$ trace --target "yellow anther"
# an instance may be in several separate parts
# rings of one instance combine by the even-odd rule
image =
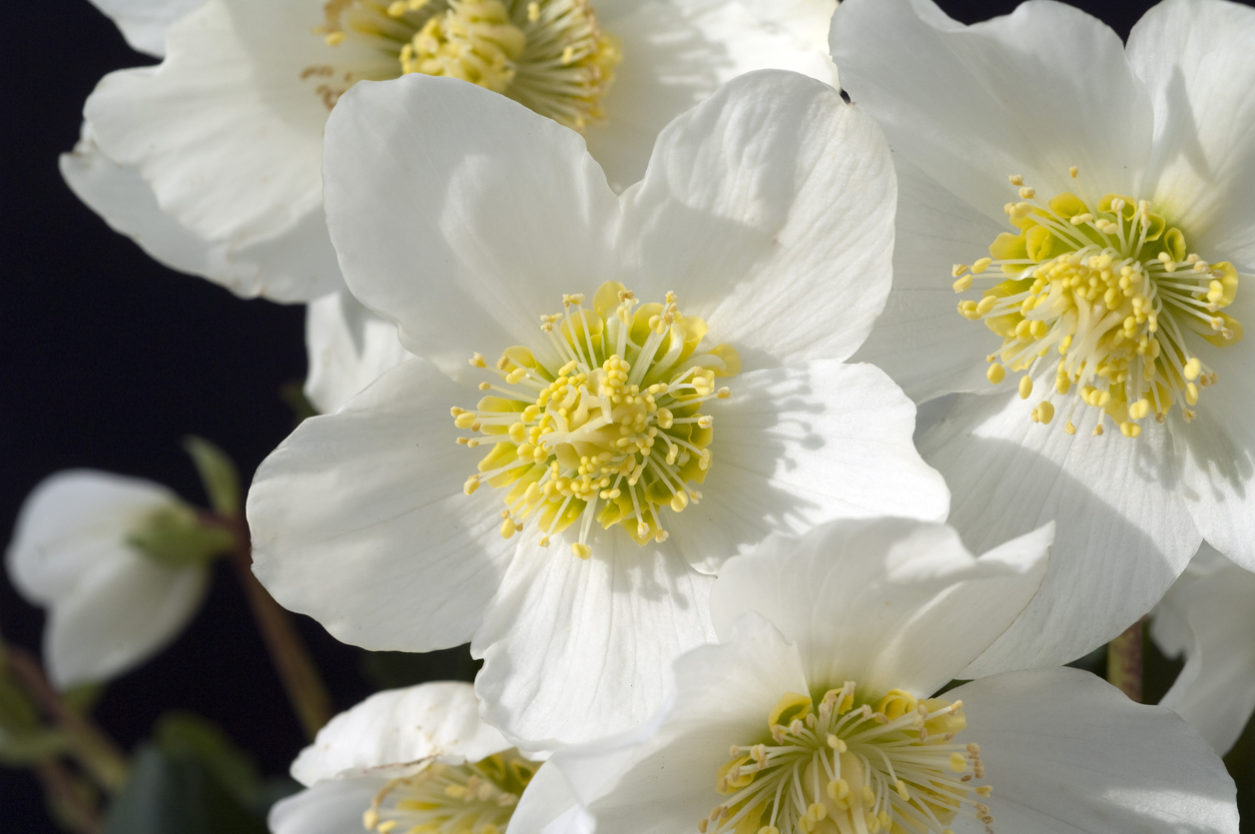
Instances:
[[[984,257],[974,262],[971,267],[971,272],[977,275],[981,274],[987,270],[992,263],[992,258]]]
[[[581,542],[576,542],[571,545],[572,554],[581,559],[588,559],[591,555],[591,549],[588,545]]]
[[[986,375],[988,380],[994,384],[999,384],[1006,378],[1006,370],[1001,364],[993,363],[987,369]]]
[[[1070,166],[1068,170],[1069,174],[1071,178],[1076,179],[1079,174],[1079,170],[1077,166]]]
[[[971,288],[973,284],[973,278],[969,273],[961,276],[953,282],[952,286],[953,290],[957,293],[963,292]]]
[[[1031,377],[1025,376],[1020,379],[1018,386],[1018,392],[1021,399],[1028,399],[1031,395],[1033,388],[1033,383]]]

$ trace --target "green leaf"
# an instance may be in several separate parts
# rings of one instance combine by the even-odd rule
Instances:
[[[168,755],[194,758],[245,807],[252,807],[261,788],[261,781],[258,769],[248,754],[235,745],[217,725],[195,714],[184,712],[169,712],[160,717],[155,729],[155,740],[158,747]]]
[[[235,465],[223,451],[206,439],[195,436],[189,436],[184,439],[184,448],[191,457],[200,477],[204,489],[213,510],[220,515],[227,517],[239,517],[242,506],[241,492],[238,474]]]
[[[147,743],[139,749],[134,759],[128,784],[110,809],[101,834],[260,834],[268,834],[264,818],[249,812],[197,757],[186,753],[169,753]]]

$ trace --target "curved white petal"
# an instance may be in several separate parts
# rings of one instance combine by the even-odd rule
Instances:
[[[1174,422],[1174,435],[1183,450],[1183,496],[1193,519],[1204,539],[1222,553],[1248,570],[1255,571],[1255,423],[1249,417],[1255,410],[1255,378],[1249,365],[1241,366],[1239,356],[1215,364],[1218,381],[1203,392],[1197,418],[1190,423]]]
[[[133,239],[150,257],[175,270],[206,278],[243,297],[262,296],[281,301],[310,298],[322,288],[331,291],[342,284],[321,209],[307,215],[291,233],[240,247],[228,240],[211,240],[195,234],[161,209],[152,190],[137,169],[116,164],[101,152],[85,122],[80,140],[73,151],[59,157],[60,172],[73,192],[116,231]]]
[[[1160,704],[1172,708],[1212,744],[1217,753],[1223,755],[1233,746],[1255,709],[1255,633],[1255,575],[1232,564],[1204,544],[1194,562],[1168,592],[1153,614],[1150,633],[1168,655],[1185,655],[1185,666]],[[1193,565],[1209,557],[1216,563],[1196,572]]]
[[[15,587],[31,601],[45,606],[69,595],[80,585],[83,573],[104,563],[129,563],[138,556],[126,541],[152,512],[181,504],[173,492],[156,483],[92,470],[68,470],[51,475],[35,487],[22,505],[6,555],[6,568]]]
[[[997,338],[982,322],[973,322],[958,314],[950,270],[954,263],[970,263],[987,254],[989,244],[1008,227],[1004,218],[998,223],[941,185],[917,165],[899,156],[896,160],[899,192],[893,265],[893,288],[871,334],[854,357],[881,366],[917,403],[954,391],[987,391],[985,356],[998,345]]]
[[[462,368],[476,350],[492,358],[514,343],[540,347],[539,315],[561,309],[563,293],[593,293],[602,282],[615,277],[607,266],[611,232],[618,213],[616,198],[577,134],[491,91],[451,79],[412,75],[387,82],[358,84],[343,97],[326,127],[326,203],[330,230],[350,289],[363,304],[398,324],[406,347],[446,369]]]
[[[571,788],[560,770],[547,762],[541,766],[528,784],[512,814],[505,834],[592,834],[595,826],[590,815],[579,805]]]
[[[1111,686],[1092,675],[1074,669],[1051,669],[1000,675],[967,684],[946,695],[963,700],[968,725],[959,738],[979,744],[992,794],[988,800],[995,830],[1029,834],[1139,834],[1153,831],[1180,834],[1235,834],[1239,830],[1234,786],[1219,758],[1194,731],[1165,708],[1136,705]],[[955,821],[956,834],[974,834],[988,830],[974,820]]]
[[[945,518],[949,494],[939,474],[922,461],[912,442],[915,411],[913,404],[875,367],[827,360],[745,373],[730,380],[731,397],[710,407],[715,427],[713,458],[700,500],[666,522],[677,549],[701,569],[713,572],[724,559],[747,549],[772,532],[801,533],[822,522],[840,518],[863,518],[888,515],[934,520]]]
[[[798,653],[769,623],[751,613],[738,622],[727,643],[699,647],[675,662],[675,684],[667,708],[639,733],[638,746],[622,751],[607,743],[557,753],[551,763],[561,769],[595,820],[598,834],[669,834],[692,827],[722,801],[715,788],[720,766],[727,762],[730,745],[749,743],[763,734],[769,713],[784,693],[809,691]]]
[[[638,253],[631,268],[640,276],[626,282],[644,299],[675,289],[684,312],[707,319],[713,339],[733,342],[747,368],[811,359],[848,357],[865,338],[889,291],[895,187],[892,166],[882,134],[868,115],[844,103],[830,86],[788,72],[762,71],[731,81],[710,99],[680,117],[662,132],[643,182],[626,195],[621,248]]]
[[[926,171],[936,182],[997,222],[1005,222],[1001,206],[1015,195],[1006,178],[1017,173],[1042,192],[1065,190],[1069,166],[1079,166],[1086,189],[1124,193],[1134,185],[1146,163],[1152,128],[1149,96],[1128,65],[1119,37],[1094,17],[1061,3],[1031,0],[1018,6],[1012,14],[965,27],[950,19],[928,0],[849,0],[840,4],[832,21],[831,44],[843,87],[882,124],[896,155]]]
[[[302,248],[283,237],[319,233],[321,130],[328,108],[317,88],[326,79],[305,70],[357,60],[348,52],[334,53],[312,30],[322,18],[318,5],[296,0],[259,4],[236,0],[206,0],[202,6],[171,25],[167,34],[167,58],[159,67],[120,71],[105,77],[87,101],[85,115],[97,144],[109,161],[138,171],[162,210],[190,233],[233,251],[248,247],[284,246],[291,255]],[[327,261],[317,273],[306,277],[311,286],[305,295],[294,289],[284,299],[316,297],[336,288],[335,264]],[[245,286],[242,293],[257,293],[261,288]]]
[[[346,834],[363,830],[363,816],[375,796],[387,783],[386,777],[368,776],[322,782],[278,801],[271,809],[268,818],[268,825],[272,834]]]
[[[334,412],[386,371],[399,364],[411,356],[401,345],[394,325],[369,312],[346,292],[338,292],[315,300],[308,305],[306,317],[306,340],[309,368],[304,388],[305,395],[321,413]]]
[[[873,693],[897,689],[929,695],[950,680],[997,638],[1026,606],[1041,582],[1052,532],[1048,526],[1006,544],[977,559],[966,550],[953,528],[901,519],[829,523],[800,538],[772,537],[753,553],[731,560],[724,566],[712,592],[711,613],[718,634],[727,636],[735,619],[746,611],[758,611],[799,648],[811,690],[837,687],[849,679]]]
[[[98,9],[112,19],[132,49],[160,58],[165,53],[165,31],[171,23],[200,5],[204,0],[90,0]]]
[[[308,787],[325,780],[362,775],[396,765],[408,765],[432,758],[440,758],[454,763],[479,761],[511,746],[497,730],[483,723],[479,717],[479,703],[469,682],[431,682],[407,688],[379,692],[336,716],[319,731],[313,743],[301,752],[291,766],[292,777]]]
[[[478,455],[456,444],[448,408],[478,393],[455,384],[423,360],[413,358],[388,373],[335,414],[308,419],[260,465],[248,495],[247,514],[253,538],[254,570],[264,585],[284,607],[316,617],[336,638],[370,648],[423,651],[468,641],[515,545],[499,537],[501,497],[489,489],[472,496],[463,495],[463,482],[475,469]]]
[[[1100,437],[1091,436],[1096,409],[1082,405],[1074,416],[1078,433],[1069,436],[1061,425],[1068,415],[1060,413],[1049,426],[1032,422],[1029,413],[1036,400],[1022,401],[1014,393],[960,397],[945,419],[920,439],[923,457],[946,477],[952,496],[950,522],[973,550],[987,548],[1051,520],[1056,522],[1056,536],[1048,571],[1039,594],[1012,628],[966,674],[976,676],[1009,669],[1068,662],[1108,640],[1150,610],[1187,563],[1201,541],[1180,494],[1179,463],[1167,428],[1150,422],[1133,441],[1112,430]]]
[[[44,642],[44,657],[52,683],[62,689],[79,684],[109,679],[133,668],[172,642],[198,609],[209,585],[209,571],[205,566],[177,567],[162,565],[133,551],[118,560],[104,560],[84,567],[75,586],[68,594],[52,601]]]
[[[836,2],[832,0],[806,0],[789,4],[759,0],[605,0],[596,5],[598,17],[607,32],[619,41],[624,59],[615,69],[615,79],[604,101],[605,123],[590,126],[586,132],[589,148],[606,171],[610,182],[619,189],[641,179],[654,139],[670,119],[709,96],[720,84],[752,70],[772,67],[798,71],[833,85],[836,75],[826,45],[826,26]]]
[[[706,604],[712,579],[690,569],[685,560],[667,545],[638,546],[615,528],[598,536],[590,560],[577,559],[558,536],[549,548],[538,548],[529,537],[520,547],[482,624],[475,634],[471,652],[485,660],[475,687],[484,703],[484,716],[527,750],[546,750],[619,732],[640,722],[661,706],[670,662],[679,654],[712,638]]]
[[[1169,0],[1153,6],[1130,32],[1127,58],[1152,95],[1155,119],[1154,158],[1147,178],[1155,204],[1184,228],[1192,248],[1212,261],[1232,260],[1248,268],[1255,267],[1255,118],[1255,67],[1250,59],[1250,44],[1255,41],[1255,10],[1237,3],[1214,0]]]

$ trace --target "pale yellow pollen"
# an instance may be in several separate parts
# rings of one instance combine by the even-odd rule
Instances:
[[[705,412],[706,403],[730,397],[728,387],[715,388],[715,379],[735,375],[740,367],[736,351],[727,345],[704,346],[705,321],[683,315],[672,292],[662,304],[641,304],[618,283],[604,284],[591,300],[578,293],[563,295],[563,313],[541,317],[549,354],[559,359],[545,363],[529,347],[509,347],[491,369],[498,381],[478,384],[485,395],[474,409],[452,408],[454,426],[480,434],[463,445],[491,444],[466,487],[468,494],[482,483],[501,489],[506,508],[502,513],[501,534],[508,539],[534,521],[543,541],[569,527],[576,530],[571,552],[583,560],[593,555],[589,540],[594,523],[604,529],[620,526],[638,543],[667,540],[666,512],[680,513],[701,500],[699,488],[712,464],[713,415]]]
[[[602,104],[622,55],[617,41],[601,29],[589,0],[396,0],[385,4],[375,0],[331,0],[325,4],[326,23],[316,30],[329,45],[338,46],[351,38],[378,52],[395,56],[397,74],[417,73],[457,78],[507,96],[541,114],[579,131],[606,118]],[[329,108],[356,79],[390,77],[376,69],[357,71],[318,66],[305,69],[301,77],[313,76],[319,81],[317,91]]]
[[[1201,360],[1198,339],[1223,348],[1242,338],[1242,324],[1223,310],[1234,302],[1242,277],[1230,262],[1209,260],[1189,251],[1182,230],[1172,227],[1150,202],[1111,193],[1091,203],[1068,191],[1044,201],[1020,174],[1008,178],[1020,198],[1003,206],[1017,233],[1003,233],[989,246],[989,256],[952,269],[954,291],[964,294],[982,281],[980,298],[959,300],[956,309],[965,319],[982,321],[1004,342],[986,371],[990,383],[999,384],[1009,371],[1019,375],[1018,391],[1024,400],[1031,396],[1036,378],[1044,377],[1057,394],[1101,412],[1095,432],[1099,436],[1106,417],[1128,438],[1140,436],[1139,420],[1164,422],[1175,402],[1186,420],[1193,419],[1201,388],[1213,383],[1216,375]],[[1031,409],[1033,421],[1051,423],[1056,405],[1043,402]],[[1064,420],[1064,431],[1075,433],[1075,422]],[[1071,166],[1068,177],[1078,179],[1078,168]]]
[[[955,737],[966,727],[961,701],[921,700],[903,690],[893,690],[882,698],[861,699],[854,682],[848,682],[816,699],[802,693],[785,693],[770,713],[760,742],[732,745],[728,760],[715,775],[715,788],[724,798],[699,825],[699,831],[715,834],[777,834],[782,831],[815,834],[902,834],[945,834],[947,824],[961,814],[991,823],[988,807],[977,800],[990,795],[989,786],[973,784],[985,776],[979,745],[955,743]]]
[[[472,763],[452,764],[431,760],[425,761],[417,772],[391,780],[375,795],[362,817],[365,830],[379,834],[399,834],[403,832],[422,832],[426,834],[500,834],[506,827],[522,793],[529,783],[538,766],[511,749]]]

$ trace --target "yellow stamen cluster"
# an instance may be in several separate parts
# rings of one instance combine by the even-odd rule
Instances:
[[[382,834],[401,834],[405,832],[425,832],[429,834],[500,834],[504,832],[520,796],[536,771],[537,764],[521,757],[514,749],[475,762],[455,765],[432,761],[417,773],[392,780],[375,797],[363,817],[365,830]]]
[[[583,295],[565,295],[563,313],[541,316],[541,330],[547,335],[554,359],[543,363],[528,347],[508,347],[493,368],[500,382],[479,385],[486,394],[473,410],[455,407],[451,411],[456,427],[479,434],[457,440],[468,447],[493,444],[464,487],[468,495],[485,483],[506,490],[501,533],[507,538],[523,528],[525,520],[534,519],[542,533],[540,543],[547,546],[550,536],[578,523],[578,536],[571,549],[582,559],[592,555],[588,540],[594,520],[605,530],[620,524],[637,543],[666,540],[661,510],[680,512],[702,497],[695,487],[703,482],[712,460],[713,418],[700,410],[704,402],[729,397],[729,389],[716,387],[715,380],[739,372],[737,352],[726,344],[701,349],[707,326],[700,318],[683,316],[670,292],[663,303],[640,304],[620,283],[608,282],[597,291],[591,311],[583,307]],[[470,360],[473,367],[489,367],[479,354]]]
[[[989,282],[980,299],[960,301],[959,314],[983,322],[1004,341],[1001,349],[988,357],[987,377],[993,385],[1004,381],[1008,369],[1022,374],[1018,391],[1025,400],[1033,395],[1034,380],[1054,362],[1048,395],[1032,411],[1033,420],[1050,424],[1058,410],[1051,398],[1069,396],[1065,432],[1076,433],[1071,415],[1078,402],[1100,410],[1094,434],[1103,434],[1103,419],[1108,416],[1127,438],[1139,436],[1143,419],[1164,420],[1176,403],[1187,420],[1193,419],[1201,388],[1217,380],[1198,353],[1195,338],[1223,348],[1242,337],[1241,324],[1222,310],[1234,302],[1240,275],[1229,261],[1212,263],[1189,251],[1182,231],[1167,222],[1148,202],[1109,193],[1091,205],[1069,191],[1042,203],[1018,175],[1012,177],[1020,198],[1004,207],[1018,234],[1002,233],[989,248],[990,256],[953,268],[954,291],[964,293],[978,282]]]
[[[960,812],[971,814],[991,832],[992,818],[982,799],[990,795],[990,787],[972,784],[985,776],[978,744],[954,744],[955,736],[966,727],[961,701],[923,700],[897,689],[880,698],[861,698],[854,681],[837,688],[827,691],[817,703],[808,694],[786,693],[768,715],[767,734],[755,744],[733,746],[716,779],[716,790],[726,798],[697,826],[702,833],[775,834],[798,832],[813,834],[954,834],[947,826]]]
[[[339,45],[350,37],[396,59],[398,74],[417,73],[458,78],[505,95],[543,115],[579,131],[605,117],[601,104],[621,56],[615,39],[601,31],[588,0],[397,0],[387,3],[376,0],[332,0],[325,5],[326,23],[317,30],[331,46]]]

